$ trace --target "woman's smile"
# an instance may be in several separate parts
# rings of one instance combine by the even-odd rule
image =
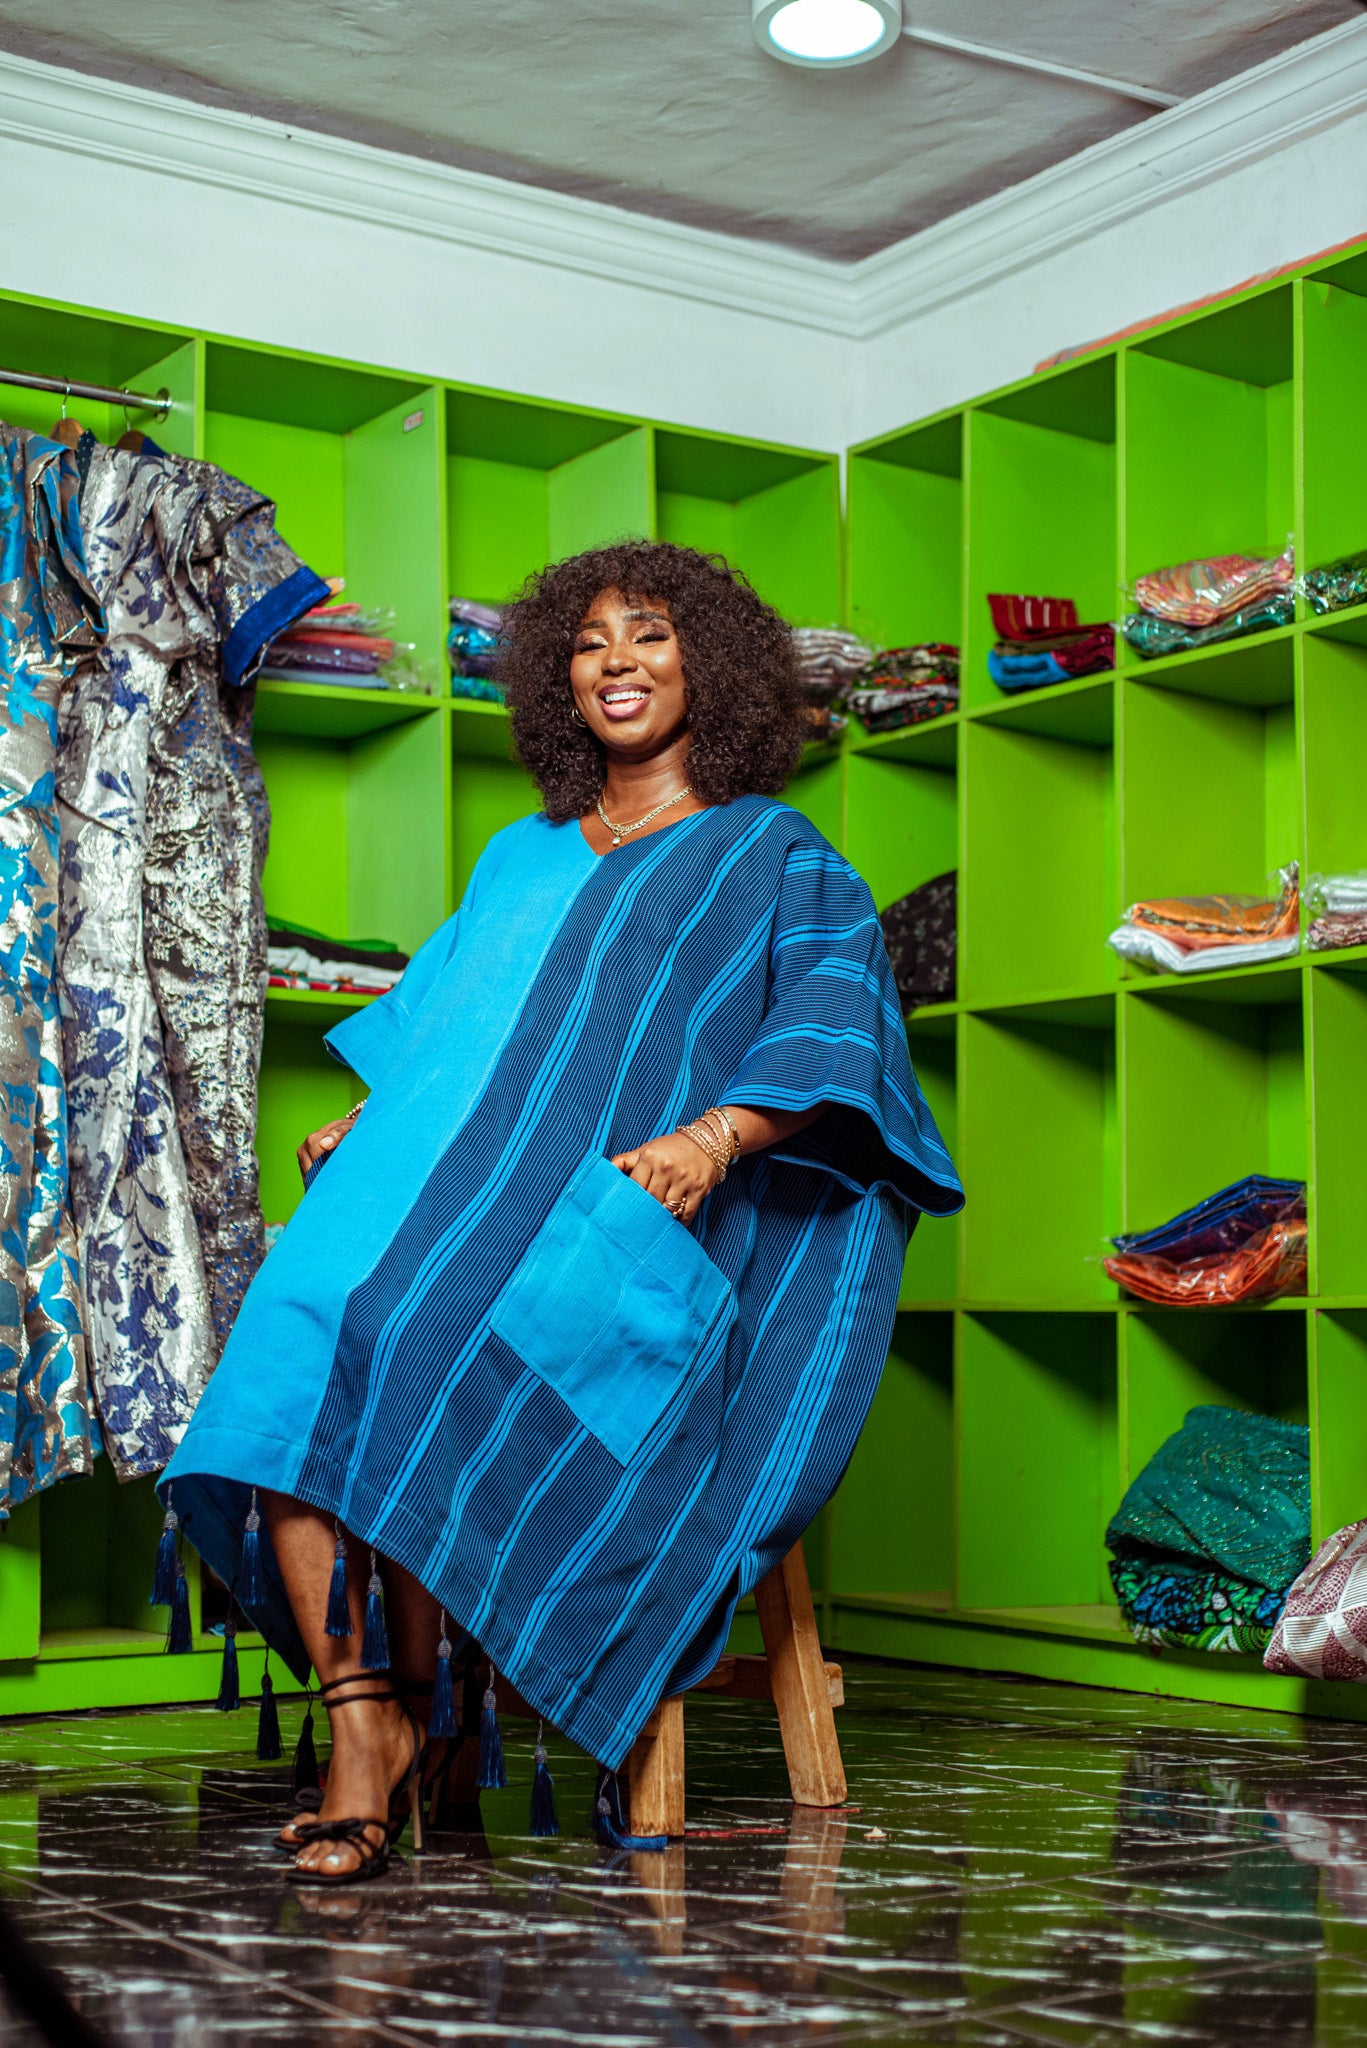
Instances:
[[[615,722],[624,722],[636,716],[649,705],[652,693],[649,686],[637,682],[608,685],[598,693],[599,701],[605,715]]]

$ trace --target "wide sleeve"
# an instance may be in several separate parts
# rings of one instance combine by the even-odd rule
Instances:
[[[824,1167],[868,1187],[889,1185],[912,1207],[933,1214],[952,1214],[964,1204],[960,1181],[912,1071],[905,1030],[878,916],[867,887],[840,856],[824,844],[797,846],[787,857],[772,930],[768,1003],[760,1028],[721,1099],[743,1106],[789,1110],[829,1105],[826,1114],[776,1150],[776,1155]]]
[[[373,1089],[385,1078],[399,1056],[414,1015],[456,952],[463,909],[455,913],[418,949],[395,987],[356,1011],[326,1033],[325,1042],[333,1055]]]
[[[252,675],[271,642],[312,608],[329,600],[330,586],[298,557],[275,529],[275,505],[230,475],[206,463],[207,486],[204,504],[204,528],[192,569],[200,596],[214,615],[222,649],[223,674],[228,685],[240,685]]]

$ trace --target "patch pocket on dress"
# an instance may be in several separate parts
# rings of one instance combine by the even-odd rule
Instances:
[[[651,1195],[600,1155],[586,1160],[563,1190],[493,1311],[491,1329],[560,1395],[577,1419],[625,1466],[658,1420],[719,1326],[727,1330],[738,1312],[733,1288],[688,1230]]]

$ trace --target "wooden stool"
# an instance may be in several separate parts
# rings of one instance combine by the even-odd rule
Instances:
[[[766,1655],[762,1656],[724,1655],[712,1672],[690,1690],[753,1700],[772,1700],[777,1711],[793,1801],[800,1807],[827,1808],[843,1804],[847,1788],[832,1711],[844,1700],[841,1666],[823,1662],[803,1548],[800,1541],[756,1587],[755,1598]],[[659,1701],[624,1765],[633,1833],[681,1837],[685,1831],[685,1756],[682,1694]],[[452,1794],[457,1799],[477,1800],[478,1738],[463,1740],[453,1771]],[[495,1687],[499,1711],[539,1718],[501,1673]]]
[[[691,1690],[748,1699],[771,1699],[776,1707],[794,1803],[804,1807],[833,1807],[845,1802],[846,1784],[832,1709],[844,1703],[841,1667],[823,1662],[803,1548],[800,1541],[756,1587],[755,1597],[766,1656],[724,1656],[711,1674]],[[633,1833],[683,1836],[685,1829],[685,1754],[682,1695],[661,1700],[632,1749],[625,1768],[629,1797],[630,1823]]]

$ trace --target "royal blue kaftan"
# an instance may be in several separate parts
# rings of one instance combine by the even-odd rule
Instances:
[[[165,1476],[189,1538],[227,1581],[237,1571],[247,1486],[270,1487],[309,1501],[415,1573],[549,1722],[608,1764],[619,1764],[659,1698],[704,1676],[723,1648],[735,1602],[787,1551],[832,1493],[850,1456],[886,1358],[910,1219],[960,1207],[959,1181],[916,1085],[875,908],[864,884],[804,818],[781,803],[744,797],[597,858],[577,827],[528,818],[490,842],[460,910],[419,952],[396,990],[331,1031],[329,1045],[371,1088],[365,1112],[316,1180],[250,1290],[223,1359]],[[690,1230],[606,1161],[720,1101],[791,1110],[833,1105],[797,1138],[735,1164]],[[301,1676],[308,1663],[269,1557],[266,1607],[252,1616]]]

